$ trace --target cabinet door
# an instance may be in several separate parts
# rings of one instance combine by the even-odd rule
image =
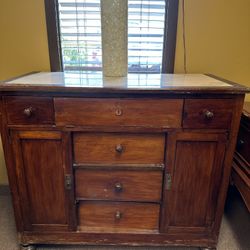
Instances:
[[[226,145],[226,133],[217,134],[209,133],[181,132],[168,135],[168,142],[166,154],[166,167],[162,213],[161,231],[171,233],[210,233],[215,216],[216,206],[222,173],[225,149]]]
[[[71,159],[70,154],[70,134],[51,131],[12,131],[12,142],[15,159],[17,177],[18,181],[19,194],[22,208],[23,226],[23,230],[30,231],[36,230],[41,231],[53,230],[64,231],[73,230],[75,223],[74,218],[75,216],[73,191],[70,186],[70,181],[72,178],[70,163]],[[65,186],[65,178],[67,179],[69,185]]]

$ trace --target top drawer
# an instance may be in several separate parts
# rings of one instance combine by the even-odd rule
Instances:
[[[181,120],[183,100],[153,99],[117,99],[95,98],[87,98],[83,99],[79,98],[54,98],[55,105],[56,119],[56,125],[78,125],[93,126],[97,125],[132,126],[142,126],[165,127],[181,127]]]
[[[33,97],[25,96],[18,97],[12,96],[8,96],[4,98],[5,107],[7,118],[8,124],[17,124],[17,125],[21,124],[25,125],[34,124],[54,124],[54,116],[53,99],[48,97]]]
[[[183,128],[212,128],[225,129],[229,128],[231,124],[233,104],[233,100],[229,99],[186,99],[185,102],[184,107],[183,124]]]

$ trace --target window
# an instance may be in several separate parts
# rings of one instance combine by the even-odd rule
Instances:
[[[69,71],[84,71],[91,70],[100,71],[102,68],[101,27],[101,13],[100,0],[45,0],[47,23],[51,68],[52,71],[58,71],[62,70]],[[174,0],[128,0],[128,72],[143,72],[152,73],[169,72],[173,71],[176,32],[178,7],[178,1]]]
[[[165,0],[144,1],[142,0],[128,0],[128,72],[149,72],[160,73],[161,71],[162,60],[163,50],[164,34],[165,14]]]
[[[100,0],[58,0],[59,6],[58,5],[59,19],[60,36],[62,56],[63,69],[67,71],[74,70],[101,70],[102,64],[101,32],[101,19]]]

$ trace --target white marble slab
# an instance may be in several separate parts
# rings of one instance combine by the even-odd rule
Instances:
[[[160,88],[163,89],[179,87],[204,88],[210,88],[224,87],[222,88],[232,87],[232,85],[202,74],[129,74],[125,77],[103,77],[102,72],[84,72],[80,73],[68,72],[42,72],[29,75],[7,82],[5,84],[22,85],[28,85],[32,86],[37,85],[42,86],[51,85],[55,86],[76,87],[92,87],[100,88],[104,87],[113,88],[149,88],[156,89]]]

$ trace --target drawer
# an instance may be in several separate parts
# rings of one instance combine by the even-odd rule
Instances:
[[[96,232],[100,231],[105,232],[116,232],[121,231],[130,232],[137,231],[158,230],[159,225],[159,205],[155,204],[140,203],[126,202],[118,203],[120,202],[98,202],[86,201],[84,202],[80,202],[79,207],[78,214],[79,230],[85,231],[89,231],[93,230]]]
[[[75,133],[73,137],[74,151],[74,159],[75,163],[82,164],[91,163],[108,164],[122,163],[153,164],[159,164],[164,162],[164,154],[165,136],[162,134],[136,134],[114,133]]]
[[[32,97],[26,96],[18,97],[12,96],[4,97],[5,108],[7,117],[8,124],[22,124],[26,125],[33,124],[54,124],[54,115],[53,98],[45,97]]]
[[[162,171],[158,170],[149,171],[147,170],[140,171],[118,170],[98,170],[80,169],[75,171],[76,198],[81,199],[90,199],[109,200],[132,201],[160,202],[161,198],[162,180]]]
[[[116,99],[94,98],[54,98],[55,105],[56,119],[56,125],[64,125],[105,126],[138,126],[169,127],[181,127],[181,118],[182,114],[183,100],[171,99]]]
[[[230,127],[231,123],[232,116],[233,110],[233,100],[229,99],[186,99],[184,104],[183,127],[186,128],[211,128],[226,129]]]

